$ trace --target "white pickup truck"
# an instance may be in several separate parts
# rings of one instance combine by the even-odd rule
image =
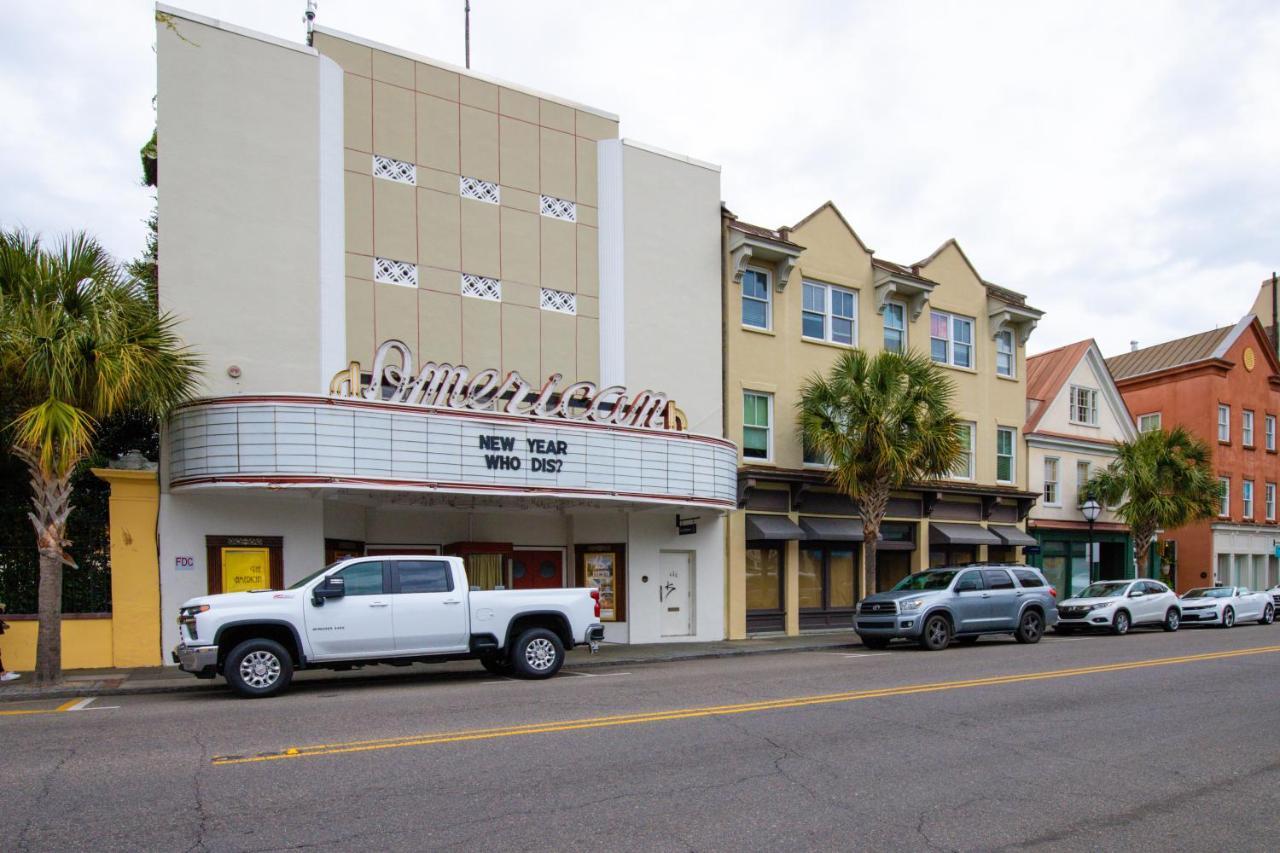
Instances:
[[[471,591],[461,557],[383,556],[342,559],[308,576],[282,591],[263,590],[196,597],[182,604],[179,614],[181,641],[172,654],[181,669],[204,679],[222,674],[232,688],[245,697],[268,697],[286,690],[295,670],[303,668],[349,669],[353,666],[478,659],[489,671],[529,678],[549,678],[562,667],[567,649],[587,643],[594,652],[603,636],[597,589],[576,588],[504,591]]]

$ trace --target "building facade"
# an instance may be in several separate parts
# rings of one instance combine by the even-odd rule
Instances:
[[[1272,352],[1263,325],[1250,313],[1234,325],[1114,356],[1106,361],[1140,430],[1181,425],[1211,446],[1222,495],[1218,518],[1159,534],[1162,541],[1173,544],[1166,556],[1173,557],[1176,587],[1180,591],[1216,583],[1266,588],[1278,582],[1277,549],[1280,537],[1276,505],[1280,468],[1277,462],[1277,419],[1280,415],[1280,364]]]
[[[1025,344],[1042,313],[1026,304],[1024,296],[984,281],[955,241],[949,241],[926,259],[908,267],[876,258],[832,203],[826,203],[792,228],[768,229],[743,222],[724,212],[724,433],[739,443],[738,510],[730,515],[728,533],[728,631],[733,638],[764,631],[799,631],[848,626],[856,600],[873,590],[861,589],[862,524],[856,506],[830,486],[827,466],[804,450],[796,425],[796,407],[804,380],[829,368],[841,352],[857,346],[874,353],[886,348],[929,352],[956,384],[955,406],[967,428],[969,449],[953,478],[904,490],[892,498],[877,548],[877,588],[887,588],[912,571],[937,565],[1021,559],[1020,547],[1035,544],[1022,525],[1036,495],[1027,488],[1022,429],[1026,413]]]
[[[460,555],[480,588],[599,585],[608,642],[707,640],[724,637],[724,514],[735,502],[736,449],[722,434],[719,169],[618,137],[618,116],[320,27],[311,46],[291,43],[162,6],[157,31],[160,240],[166,256],[160,279],[161,303],[181,318],[180,334],[206,361],[203,397],[178,412],[164,434],[158,523],[163,614],[195,594],[291,584],[341,555],[403,553]],[[164,618],[164,645],[177,643],[172,620]]]
[[[1091,476],[1116,458],[1116,444],[1136,438],[1136,426],[1095,342],[1089,339],[1027,358],[1027,421],[1024,428],[1027,447],[1028,487],[1040,493],[1026,525],[1039,545],[1028,561],[1041,568],[1062,599],[1077,593],[1094,580],[1128,578],[1135,576],[1133,543],[1127,525],[1106,507],[1091,526],[1079,510],[1086,497],[1085,485]]]

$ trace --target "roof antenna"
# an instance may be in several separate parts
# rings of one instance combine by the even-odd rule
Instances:
[[[306,25],[306,42],[308,46],[313,46],[314,28],[314,22],[318,5],[317,0],[307,0],[304,15],[304,21]]]
[[[464,27],[465,37],[465,65],[466,69],[470,70],[470,9],[470,0],[464,0],[464,9],[465,23]]]

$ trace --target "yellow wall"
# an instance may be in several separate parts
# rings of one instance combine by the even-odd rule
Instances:
[[[64,669],[156,666],[161,665],[158,551],[156,533],[158,505],[158,481],[156,472],[107,469],[92,469],[97,476],[111,484],[110,509],[110,559],[112,578],[112,615],[105,618],[64,618],[62,622],[62,664]],[[0,639],[0,649],[5,667],[12,670],[34,669],[38,621],[8,617],[9,630]]]

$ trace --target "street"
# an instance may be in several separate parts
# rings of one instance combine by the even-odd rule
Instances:
[[[860,648],[573,671],[544,682],[524,682],[456,669],[419,679],[371,684],[301,684],[279,700],[245,701],[227,692],[0,703],[0,849],[186,850],[381,849],[733,850],[738,849],[1274,849],[1280,829],[1280,702],[1280,629],[1250,625],[1229,630],[1138,631],[1124,637],[1049,637],[1033,647],[994,637],[936,654],[903,647],[876,654]]]

